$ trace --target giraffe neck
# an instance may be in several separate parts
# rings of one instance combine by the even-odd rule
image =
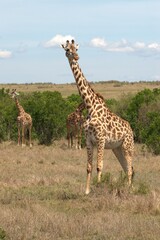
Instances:
[[[83,114],[82,113],[85,108],[85,104],[83,103],[81,103],[77,108],[75,111],[75,113],[79,114]]]
[[[82,98],[89,113],[94,110],[96,107],[97,103],[101,102],[97,96],[97,95],[91,87],[90,85],[83,74],[81,68],[80,68],[78,63],[74,60],[70,61],[69,61],[71,69],[73,73],[75,80],[77,84],[77,86],[79,93]],[[102,99],[101,100],[102,102]],[[92,110],[91,109],[92,107]]]
[[[20,115],[25,112],[23,108],[19,103],[18,99],[16,97],[15,100],[16,106],[18,110]]]

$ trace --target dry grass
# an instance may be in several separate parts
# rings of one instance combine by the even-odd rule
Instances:
[[[113,98],[118,99],[124,95],[125,94],[135,94],[145,88],[154,89],[152,88],[160,87],[160,82],[134,82],[136,83],[107,82],[102,83],[98,82],[100,83],[92,83],[91,85],[95,90],[97,92],[101,93],[105,99],[108,99]],[[0,84],[0,88],[12,89],[15,88],[20,92],[26,92],[41,91],[39,92],[48,91],[57,91],[61,93],[64,98],[74,93],[74,94],[78,94],[77,87],[75,84],[50,84],[48,83],[44,84],[40,83],[38,84]]]
[[[136,151],[134,164],[136,172],[133,189],[129,191],[123,180],[123,176],[120,175],[121,170],[120,166],[111,151],[106,150],[105,154],[103,176],[103,182],[99,186],[95,184],[96,166],[94,168],[92,186],[92,193],[88,196],[84,195],[86,175],[86,149],[80,150],[68,150],[66,147],[66,141],[62,140],[49,147],[35,145],[32,149],[19,147],[12,143],[5,143],[0,145],[0,228],[0,239],[25,240],[29,240],[33,239],[40,240],[68,239],[99,240],[107,239],[130,240],[136,240],[159,239],[160,231],[160,177],[159,158],[154,156],[147,152],[141,151],[141,146],[136,146]],[[1,237],[4,233],[4,238]]]

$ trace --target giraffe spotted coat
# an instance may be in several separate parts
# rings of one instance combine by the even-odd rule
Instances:
[[[82,102],[76,109],[75,111],[68,115],[66,122],[67,131],[68,147],[68,148],[72,148],[74,144],[73,139],[75,139],[75,148],[77,149],[81,149],[81,147],[82,131],[84,118],[82,114],[82,113],[85,108],[84,102],[83,104]]]
[[[87,162],[87,171],[86,194],[90,193],[90,183],[92,171],[93,159],[93,147],[95,143],[97,146],[97,168],[98,182],[102,181],[101,180],[101,176],[103,167],[103,162],[104,148],[112,149],[113,152],[122,166],[123,170],[127,173],[128,177],[128,181],[129,185],[131,185],[133,173],[132,159],[133,157],[134,145],[133,132],[131,128],[129,123],[115,114],[110,111],[106,105],[103,97],[97,95],[94,90],[86,79],[77,61],[77,58],[71,48],[66,47],[62,46],[66,52],[66,57],[67,57],[76,82],[79,93],[83,101],[88,112],[88,119],[85,121],[84,126],[86,138],[87,154],[88,157]]]

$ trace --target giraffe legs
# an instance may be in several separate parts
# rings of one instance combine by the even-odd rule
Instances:
[[[72,148],[73,146],[73,141],[74,133],[72,129],[68,126],[67,127],[67,134],[68,144],[68,148]]]
[[[87,153],[88,157],[87,164],[87,176],[86,189],[85,193],[88,194],[89,194],[90,190],[90,183],[92,171],[93,154],[93,144],[90,142],[88,142],[87,145]]]
[[[81,149],[82,139],[82,127],[80,127],[78,134],[78,149]]]
[[[90,183],[92,171],[93,154],[93,145],[90,141],[87,145],[87,153],[88,157],[87,168],[87,179],[86,190],[86,194],[89,194],[90,190]],[[97,178],[98,184],[101,180],[101,178],[103,166],[103,162],[104,148],[105,143],[104,140],[102,141],[100,141],[96,144],[98,144],[97,151]]]
[[[113,152],[119,161],[124,171],[128,176],[128,183],[130,187],[132,183],[133,172],[132,161],[132,152],[128,151],[123,148],[123,144],[122,146],[117,147],[119,148],[112,149]]]
[[[26,144],[25,143],[25,127],[22,123],[22,146],[23,148]]]
[[[21,142],[21,124],[22,123],[18,122],[18,146],[20,146]]]
[[[98,142],[97,151],[97,178],[98,184],[101,180],[101,178],[103,166],[103,161],[104,149],[105,141],[103,140]]]
[[[82,130],[79,130],[78,127],[75,127],[75,129],[70,129],[68,126],[67,128],[67,134],[68,144],[68,148],[71,148],[75,147],[75,149],[81,149],[81,140]]]
[[[75,144],[75,149],[79,149],[79,139],[78,128],[76,125],[74,130]]]
[[[30,125],[29,128],[29,143],[30,149],[32,147],[31,136],[32,125]]]

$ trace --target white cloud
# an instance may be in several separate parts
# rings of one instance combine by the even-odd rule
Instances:
[[[147,45],[143,42],[136,42],[134,45],[135,48],[140,49],[144,49],[146,46]]]
[[[103,49],[107,51],[116,52],[131,52],[135,50],[130,46],[129,47],[127,40],[125,39],[120,40],[122,41],[116,42],[107,42],[105,39],[101,38],[95,38],[91,40],[91,45],[94,47],[98,47]]]
[[[123,46],[119,47],[108,48],[108,51],[115,52],[132,52],[135,50],[131,47],[127,46],[121,47]]]
[[[97,47],[106,47],[107,46],[107,42],[103,39],[99,38],[95,38],[91,40],[91,45]]]
[[[74,39],[74,37],[70,35],[67,35],[65,36],[57,34],[57,35],[53,37],[53,38],[48,41],[44,43],[44,47],[48,48],[53,47],[60,46],[58,45],[63,44],[67,41],[65,40],[69,40],[69,41],[73,39]]]
[[[136,41],[138,42],[132,43],[129,42],[125,39],[120,40],[122,41],[114,42],[109,42],[102,38],[93,38],[90,43],[93,47],[98,47],[106,51],[115,52],[141,52],[149,54],[158,53],[160,52],[160,44],[155,42],[154,43],[146,44],[147,43]]]
[[[4,50],[0,50],[0,58],[4,59],[9,58],[12,56],[12,52],[10,51]]]
[[[130,46],[130,45],[127,41],[126,39],[122,39],[121,41],[115,42],[109,44],[106,49],[107,51],[120,52],[133,52],[134,50],[132,46]]]
[[[152,43],[148,45],[148,48],[154,50],[160,51],[160,44],[156,43]]]

